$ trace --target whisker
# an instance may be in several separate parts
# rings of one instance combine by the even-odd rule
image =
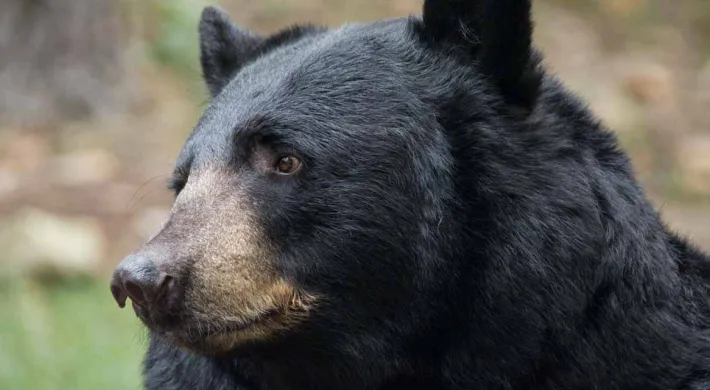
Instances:
[[[139,191],[145,187],[147,185],[155,180],[159,178],[164,178],[168,176],[164,175],[158,175],[146,181],[138,187],[134,193],[129,200],[127,206],[126,213],[129,213],[135,204],[139,203],[146,196],[150,193],[150,192],[139,199],[136,203],[132,203]]]

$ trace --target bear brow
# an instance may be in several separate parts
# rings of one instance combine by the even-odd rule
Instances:
[[[168,180],[167,188],[171,191],[177,194],[183,189],[186,184],[188,176],[188,173],[181,169],[176,169]]]
[[[258,115],[250,118],[235,128],[232,138],[233,144],[234,146],[243,145],[248,145],[256,140],[271,139],[275,138],[280,133],[279,129],[284,128],[280,124],[269,118],[262,115]]]
[[[169,190],[177,194],[183,189],[187,182],[190,172],[193,159],[192,154],[189,158],[185,159],[179,159],[173,172],[168,180],[167,186]]]
[[[240,161],[248,156],[258,144],[265,144],[272,148],[280,150],[297,151],[303,153],[303,145],[295,141],[292,134],[298,131],[293,127],[266,116],[260,115],[252,117],[236,127],[232,135],[231,145],[232,161]]]

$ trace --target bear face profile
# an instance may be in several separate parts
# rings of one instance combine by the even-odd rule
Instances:
[[[336,29],[297,25],[266,37],[235,26],[221,9],[206,7],[199,26],[204,79],[213,99],[178,155],[171,185],[176,197],[170,215],[160,231],[117,266],[110,283],[113,296],[122,308],[128,299],[151,335],[144,371],[147,389],[651,389],[710,389],[708,257],[668,229],[647,200],[613,134],[542,66],[542,56],[531,44],[530,0],[425,0],[422,16],[346,25]]]

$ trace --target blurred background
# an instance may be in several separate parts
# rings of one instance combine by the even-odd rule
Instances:
[[[108,290],[108,275],[114,265],[158,228],[172,200],[164,185],[181,144],[208,100],[199,72],[197,24],[205,0],[1,0],[0,5],[0,389],[140,389],[140,361],[146,338],[131,310],[119,311]],[[630,152],[640,179],[670,225],[710,251],[710,1],[700,0],[535,0],[536,42],[546,55],[547,65],[589,104],[616,133]],[[240,25],[265,34],[291,23],[309,21],[334,27],[349,20],[365,21],[420,12],[421,0],[233,0],[220,3]]]

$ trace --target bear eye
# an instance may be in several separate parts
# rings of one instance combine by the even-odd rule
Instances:
[[[297,157],[288,155],[289,156],[284,156],[279,159],[276,164],[275,169],[278,174],[285,175],[289,175],[294,173],[298,171],[302,165],[301,161]]]

